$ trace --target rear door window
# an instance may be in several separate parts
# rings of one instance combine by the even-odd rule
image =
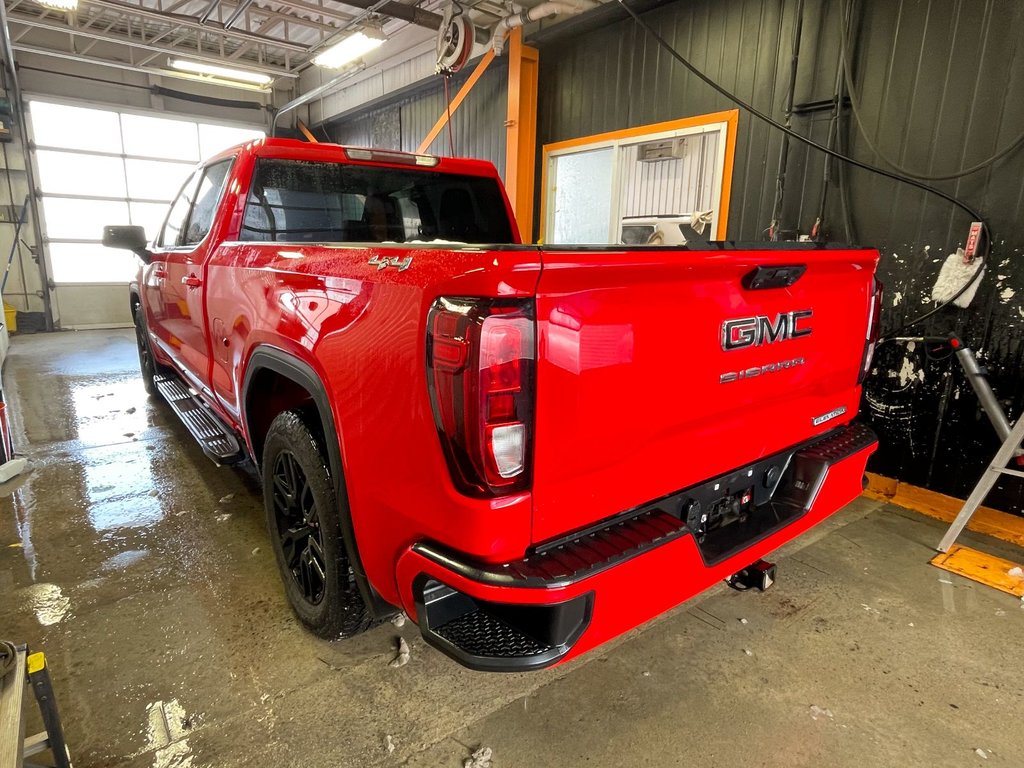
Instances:
[[[458,175],[417,168],[403,169],[281,159],[259,159],[247,199],[240,236],[241,240],[307,242],[427,242],[439,240],[472,243],[510,243],[511,228],[501,189],[494,178]]]

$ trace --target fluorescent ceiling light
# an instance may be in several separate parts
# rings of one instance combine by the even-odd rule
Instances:
[[[77,9],[78,5],[78,0],[35,0],[39,5],[56,10],[63,11],[72,11]]]
[[[218,78],[243,82],[264,86],[269,85],[274,79],[269,75],[204,63],[172,58],[168,63],[174,69],[181,71]]]
[[[367,28],[361,31],[356,32],[330,47],[313,58],[313,63],[321,67],[338,69],[358,59],[381,45],[385,40],[384,34],[375,29]]]

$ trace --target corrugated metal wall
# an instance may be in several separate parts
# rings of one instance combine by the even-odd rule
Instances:
[[[1024,132],[1024,4],[1014,0],[862,0],[854,33],[858,40],[854,66],[862,114],[869,134],[882,151],[919,172],[940,173],[973,165]],[[628,19],[575,38],[541,47],[539,144],[730,108],[732,104],[685,71]],[[881,349],[877,375],[868,382],[864,415],[882,436],[882,448],[872,463],[874,470],[961,497],[970,491],[998,444],[959,368],[951,360],[928,357],[922,345],[891,344]],[[993,257],[980,290],[969,310],[946,310],[915,330],[929,334],[959,333],[982,352],[995,388],[1014,418],[1022,412],[1024,340],[1024,151],[1017,151],[992,167],[955,182],[936,182],[987,214],[994,233]],[[781,120],[797,0],[687,0],[658,8],[644,17],[685,56],[717,82]],[[907,186],[854,169],[847,171],[856,241],[882,250],[881,276],[888,290],[883,325],[890,330],[927,309],[942,259],[966,238],[969,219],[944,201]],[[770,221],[781,137],[778,132],[741,112],[729,226],[730,238],[761,239]],[[796,101],[802,103],[832,98],[838,59],[840,4],[835,0],[807,1]],[[822,187],[823,156],[799,145],[791,151],[782,226],[808,232],[817,216]],[[794,129],[823,143],[827,135],[828,113],[794,117]],[[1004,481],[990,498],[993,505],[1020,510],[1024,482]],[[845,240],[838,194],[833,185],[826,200],[826,230]],[[857,131],[847,123],[853,156],[879,163]]]
[[[424,87],[378,105],[369,110],[330,121],[325,126],[333,141],[344,144],[415,151],[445,109],[445,96],[442,78],[437,77],[425,82]],[[507,59],[498,59],[493,62],[452,117],[455,155],[483,159],[494,163],[500,173],[504,175],[506,140],[506,120]],[[444,130],[431,145],[429,152],[438,155],[450,155],[448,133]],[[452,99],[477,63],[471,61],[467,69],[450,79],[450,92]]]

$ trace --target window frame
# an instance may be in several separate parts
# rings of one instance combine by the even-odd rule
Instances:
[[[722,147],[723,160],[720,180],[714,240],[727,239],[729,209],[739,113],[734,109],[582,137],[543,145],[542,151],[539,230],[540,242],[547,242],[547,233],[552,231],[554,209],[552,168],[554,159],[561,156],[610,147],[615,151],[612,158],[612,186],[614,195],[620,187],[619,151],[623,146],[639,142],[704,132],[717,126],[724,136]],[[621,201],[613,198],[611,209],[612,227],[620,217]]]
[[[207,164],[198,169],[201,173],[198,178],[198,182],[195,189],[196,197],[191,204],[182,229],[179,233],[179,243],[177,247],[183,250],[193,250],[202,246],[213,230],[219,209],[224,199],[224,195],[231,177],[232,170],[238,155],[233,155],[226,158],[221,158]],[[180,239],[185,237],[191,225],[198,197],[199,188],[207,177],[211,169],[222,165],[226,166],[225,174],[218,191],[214,202],[209,226],[199,240],[194,243],[182,243]]]

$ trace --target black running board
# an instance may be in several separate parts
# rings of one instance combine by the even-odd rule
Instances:
[[[231,429],[220,419],[178,378],[172,375],[159,375],[154,378],[157,389],[200,445],[207,456],[217,465],[226,465],[238,463],[244,460],[245,455],[237,438]]]

